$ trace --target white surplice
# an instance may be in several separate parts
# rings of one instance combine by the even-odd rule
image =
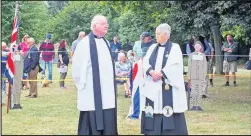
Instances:
[[[172,47],[170,53],[164,55],[168,58],[167,62],[162,70],[162,65],[163,58],[164,48],[159,46],[158,53],[156,60],[155,70],[160,72],[161,70],[164,72],[167,78],[165,82],[174,87],[172,92],[173,96],[173,109],[174,113],[181,113],[187,110],[188,109],[184,82],[183,71],[183,58],[181,50],[178,44],[174,43],[172,43]],[[145,74],[145,86],[143,87],[142,94],[140,100],[141,107],[141,111],[144,111],[145,107],[145,103],[146,97],[153,100],[154,104],[154,113],[158,114],[162,114],[163,105],[162,104],[162,81],[154,82],[151,76]],[[154,44],[152,45],[151,45],[147,52],[146,56],[144,58],[144,63],[143,67],[145,73],[151,66],[149,63],[149,59],[154,49],[157,45],[158,44]],[[151,84],[157,84],[152,87],[151,86],[150,88]]]
[[[93,85],[95,82],[95,80],[93,84],[93,80],[92,68],[90,52],[89,37],[87,36],[81,40],[76,49],[72,60],[72,75],[76,86],[78,90],[78,95],[77,106],[80,111],[94,111],[95,109],[94,96],[94,92]],[[102,105],[103,109],[108,109],[115,108],[115,103],[114,78],[112,61],[111,59],[109,50],[104,40],[102,39],[95,38],[95,40],[97,48],[98,59],[99,65],[98,63],[99,68],[101,91],[102,101]],[[107,43],[109,44],[108,40]]]

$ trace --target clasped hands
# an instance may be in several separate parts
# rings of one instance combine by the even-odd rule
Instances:
[[[224,48],[224,51],[227,52],[232,52],[232,49],[230,48]]]
[[[156,82],[162,78],[163,76],[164,75],[160,72],[152,70],[151,69],[149,73],[153,79],[154,82]]]

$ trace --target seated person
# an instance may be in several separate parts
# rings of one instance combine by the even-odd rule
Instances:
[[[122,52],[118,54],[119,58],[119,59],[115,64],[116,77],[119,78],[128,78],[128,79],[119,79],[115,80],[119,83],[122,83],[124,86],[125,91],[125,95],[126,99],[128,96],[130,99],[131,95],[130,92],[131,92],[129,88],[129,79],[130,74],[131,70],[131,66],[129,62],[127,62],[127,59],[125,53],[122,53]]]

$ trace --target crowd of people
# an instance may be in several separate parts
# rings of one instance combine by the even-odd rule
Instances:
[[[141,134],[184,134],[188,134],[184,112],[190,110],[187,106],[186,91],[184,84],[184,73],[183,56],[179,45],[170,41],[171,27],[165,23],[158,26],[155,33],[156,40],[152,39],[149,32],[143,32],[140,36],[139,41],[136,41],[132,49],[126,52],[121,49],[121,44],[118,40],[118,36],[114,36],[113,41],[110,42],[104,38],[108,30],[107,18],[101,15],[95,15],[91,23],[91,32],[86,36],[85,32],[80,31],[77,39],[72,43],[70,54],[67,50],[67,41],[63,39],[58,44],[58,48],[57,52],[58,58],[57,66],[60,73],[60,80],[59,85],[61,89],[66,89],[64,81],[67,75],[68,67],[69,63],[72,62],[72,74],[74,82],[78,90],[78,102],[77,106],[80,111],[78,134],[117,134],[117,88],[116,83],[123,84],[126,98],[130,98],[132,91],[130,78],[133,72],[134,64],[139,61],[143,61],[143,65],[144,72],[142,73],[144,80],[142,95],[140,95],[141,127]],[[56,55],[54,43],[52,40],[52,36],[49,32],[38,48],[35,44],[35,39],[27,35],[23,37],[22,42],[9,48],[5,42],[2,42],[2,58],[1,67],[2,77],[5,77],[6,71],[6,63],[9,53],[13,53],[14,63],[16,70],[22,72],[15,72],[14,77],[14,82],[12,87],[14,99],[14,105],[13,109],[22,109],[20,102],[21,89],[29,89],[29,94],[25,97],[32,98],[36,98],[38,94],[37,82],[31,80],[37,80],[38,73],[42,73],[42,79],[46,79],[46,66],[48,69],[48,79],[52,84],[53,78],[53,62]],[[211,43],[207,41],[206,37],[201,35],[191,37],[186,47],[186,52],[189,56],[188,63],[188,87],[192,90],[193,106],[191,110],[203,110],[200,106],[200,99],[208,97],[207,87],[209,78],[211,88],[213,85],[213,65],[214,49]],[[222,47],[224,54],[223,70],[226,76],[226,82],[225,86],[230,86],[229,81],[229,72],[233,73],[233,85],[237,87],[235,72],[237,72],[237,57],[233,56],[237,51],[237,44],[233,40],[233,36],[228,34],[227,41]],[[4,99],[6,92],[6,79],[2,80],[2,104],[4,104]],[[194,74],[199,71],[202,71],[200,76],[195,77]],[[193,71],[195,65],[198,66],[197,71]],[[21,81],[21,79],[30,81]],[[200,86],[199,90],[196,86]]]

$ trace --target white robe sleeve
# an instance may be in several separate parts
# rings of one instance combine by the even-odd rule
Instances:
[[[74,82],[76,86],[79,91],[84,89],[86,85],[87,72],[88,64],[90,60],[90,50],[88,36],[81,41],[80,42],[77,47],[74,53],[74,55],[72,59],[72,74]]]
[[[167,63],[163,69],[162,70],[167,78],[166,81],[169,84],[179,90],[180,86],[184,85],[183,70],[183,58],[181,50],[178,44],[173,43],[173,45],[170,53],[168,57],[169,57]],[[182,81],[178,79],[183,79],[183,81]]]

